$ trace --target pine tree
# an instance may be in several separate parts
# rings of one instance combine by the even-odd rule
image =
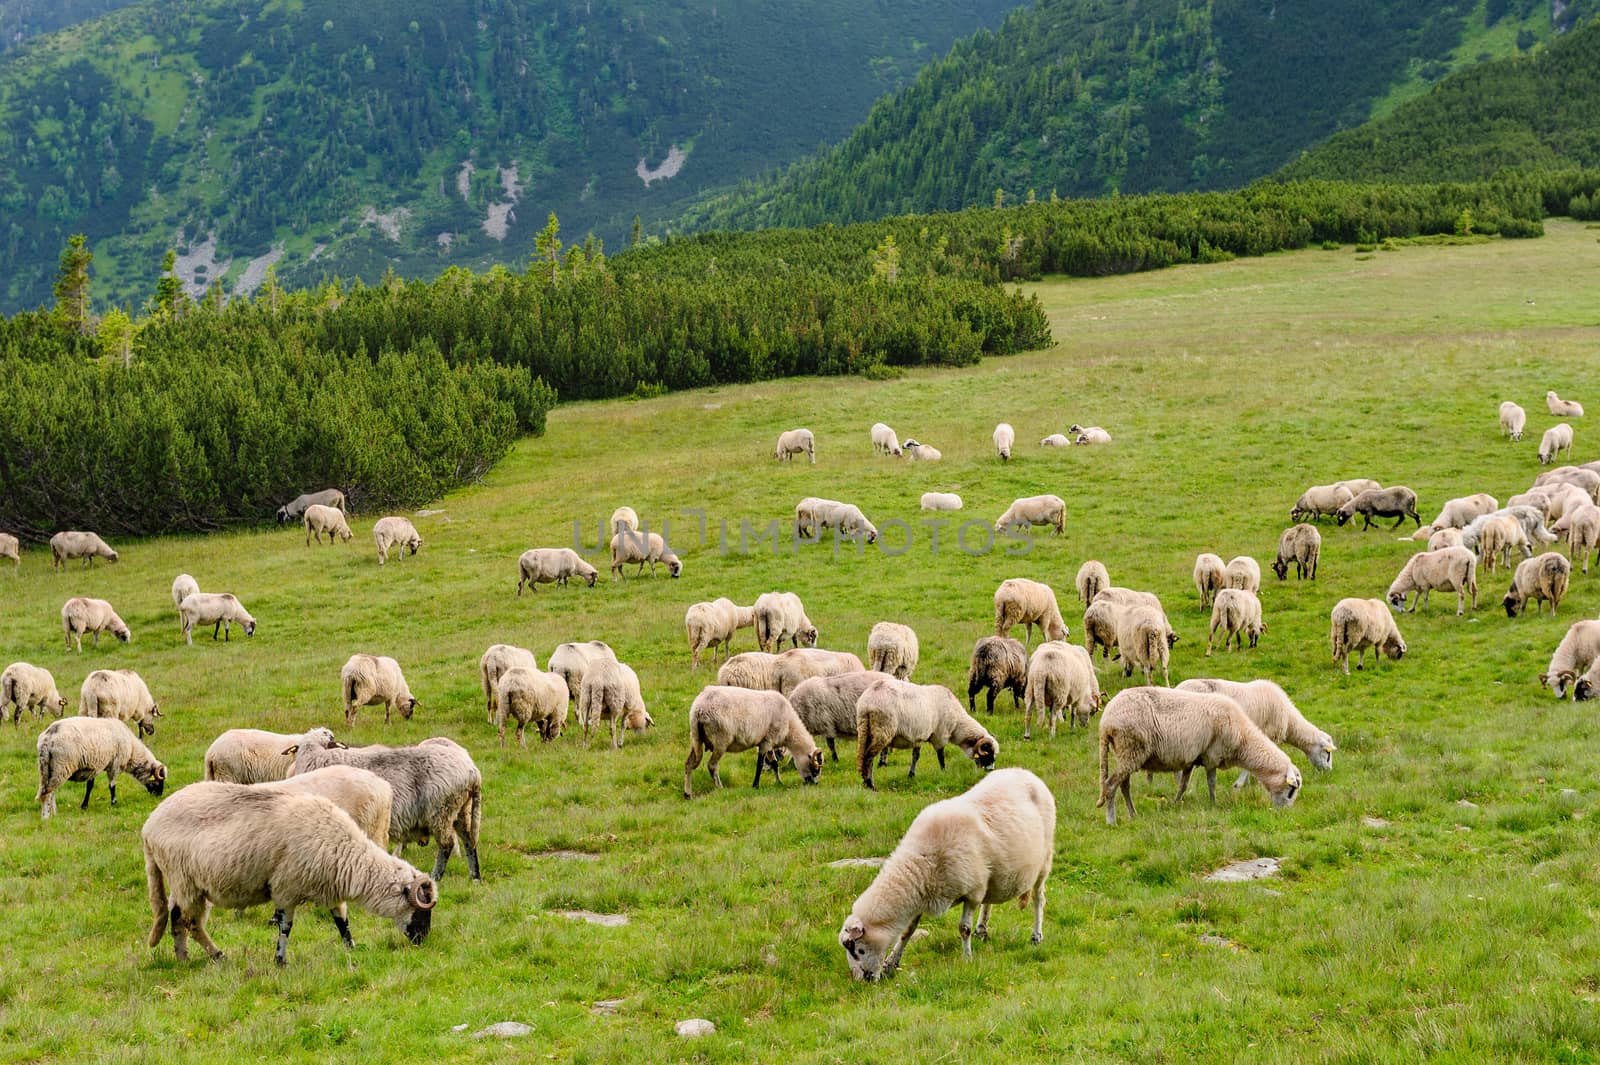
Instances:
[[[90,333],[90,286],[89,267],[93,256],[87,245],[87,237],[81,233],[70,237],[67,246],[61,254],[53,290],[57,302],[53,314],[59,323],[81,335]]]
[[[134,341],[141,327],[121,308],[115,308],[102,317],[96,331],[96,340],[103,354],[120,360],[125,367],[130,366]]]
[[[558,280],[562,259],[561,253],[563,245],[559,237],[559,221],[556,214],[553,210],[549,215],[545,228],[535,238],[536,255],[530,263],[530,272],[537,266],[548,266],[551,282]]]
[[[177,275],[175,266],[176,252],[170,248],[164,255],[161,275],[158,280],[155,295],[149,309],[153,315],[173,315],[179,313],[187,301],[182,282]]]

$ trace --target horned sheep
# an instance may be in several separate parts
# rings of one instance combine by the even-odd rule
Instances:
[[[284,524],[301,519],[311,505],[321,505],[335,508],[344,511],[346,506],[346,500],[344,494],[335,488],[317,492],[303,494],[277,510],[276,516],[279,523]]]
[[[567,685],[561,675],[514,665],[501,673],[496,683],[496,703],[493,723],[496,727],[501,748],[506,744],[506,723],[508,719],[515,723],[518,747],[526,747],[525,729],[531,724],[545,743],[560,737],[565,725],[568,711]]]
[[[812,464],[815,464],[815,445],[813,433],[808,429],[800,428],[783,432],[778,439],[775,451],[775,458],[782,461],[791,461],[793,455],[804,453],[808,455]]]
[[[994,595],[995,617],[995,635],[1007,636],[1014,627],[1020,624],[1025,626],[1026,643],[1030,643],[1034,626],[1038,625],[1048,640],[1066,640],[1068,633],[1067,626],[1061,616],[1054,592],[1048,585],[1025,578],[1012,578],[1001,582]]]
[[[1110,586],[1109,574],[1104,564],[1096,560],[1088,560],[1082,564],[1076,574],[1075,585],[1080,601],[1086,606],[1093,600],[1100,590]]]
[[[119,555],[100,536],[92,532],[80,531],[61,531],[50,538],[49,545],[51,550],[53,570],[64,568],[66,562],[83,558],[85,567],[92,567],[95,557],[114,563],[118,561]]]
[[[974,646],[969,664],[968,683],[969,710],[975,711],[975,697],[978,691],[986,689],[986,711],[993,714],[995,696],[999,691],[1009,689],[1012,695],[1014,707],[1021,705],[1026,690],[1029,656],[1023,643],[1007,636],[987,636],[979,639]]]
[[[655,723],[645,707],[637,674],[630,667],[615,660],[599,660],[591,664],[584,674],[577,704],[578,717],[586,745],[602,721],[610,720],[612,747],[620,749],[624,743],[624,729],[642,733]]]
[[[1334,663],[1342,665],[1344,674],[1349,675],[1348,655],[1353,651],[1358,653],[1358,671],[1364,667],[1365,649],[1374,648],[1375,662],[1380,653],[1396,661],[1406,653],[1406,645],[1398,629],[1391,611],[1383,600],[1346,598],[1340,600],[1331,611],[1330,641]]]
[[[1061,641],[1043,641],[1034,651],[1028,663],[1024,704],[1025,739],[1031,739],[1031,724],[1036,716],[1042,728],[1048,718],[1051,738],[1055,737],[1058,723],[1065,714],[1071,727],[1086,726],[1101,704],[1102,696],[1091,658],[1084,649]]]
[[[346,727],[353,726],[359,707],[382,703],[385,709],[385,724],[389,723],[393,711],[398,710],[404,718],[409,720],[419,702],[411,693],[397,661],[391,657],[357,653],[348,658],[341,671],[341,689]]]
[[[868,670],[889,673],[897,679],[908,680],[917,665],[919,654],[919,645],[915,631],[907,625],[891,622],[879,622],[874,625],[868,636]]]
[[[881,679],[893,679],[889,674],[868,670],[807,679],[792,689],[786,696],[812,736],[825,742],[836,763],[838,758],[835,740],[840,737],[856,737],[856,707],[861,693],[874,682]]]
[[[759,596],[753,605],[753,609],[758,646],[764,651],[776,652],[784,639],[790,640],[792,647],[799,647],[803,642],[806,646],[815,647],[818,639],[818,630],[807,616],[799,595],[787,592],[768,592]]]
[[[1549,601],[1553,615],[1567,591],[1570,579],[1571,566],[1569,561],[1556,552],[1548,552],[1522,561],[1514,573],[1510,588],[1503,601],[1508,617],[1515,617],[1524,609],[1528,600]]]
[[[217,630],[221,630],[225,640],[231,640],[231,624],[239,623],[247,637],[252,637],[257,626],[256,619],[247,611],[236,597],[229,593],[206,593],[197,591],[184,599],[179,608],[182,631],[188,644],[192,645],[192,633],[195,627],[211,622],[214,626],[213,639],[217,639]]]
[[[1061,497],[1051,494],[1046,494],[1016,499],[996,521],[994,528],[996,533],[1004,533],[1013,529],[1026,529],[1032,526],[1050,526],[1055,535],[1063,535],[1066,505]]]
[[[993,434],[993,440],[997,455],[1003,462],[1009,460],[1015,441],[1015,431],[1009,423],[1001,422],[995,428]]]
[[[343,512],[333,507],[314,504],[307,508],[303,516],[306,546],[310,546],[314,538],[320,545],[322,533],[327,533],[329,537],[328,544],[334,544],[336,538],[348,542],[354,538]]]
[[[489,724],[494,722],[497,704],[497,686],[499,678],[508,668],[521,667],[536,671],[539,669],[536,657],[531,650],[507,644],[494,644],[487,649],[480,660],[480,684],[486,700],[486,711]]]
[[[384,566],[390,549],[396,547],[404,549],[398,557],[402,557],[406,552],[414,556],[424,541],[408,518],[397,516],[386,516],[376,521],[373,531],[379,564]]]
[[[1508,435],[1510,441],[1521,441],[1526,421],[1526,413],[1522,407],[1514,402],[1509,400],[1501,403],[1499,407],[1499,427],[1501,432]]]
[[[90,672],[81,685],[79,711],[81,716],[93,718],[112,718],[132,723],[139,735],[154,735],[156,720],[164,716],[146,683],[135,671],[128,669],[107,670],[101,669]]]
[[[79,716],[61,719],[50,724],[39,736],[36,745],[40,784],[34,800],[41,804],[41,818],[48,818],[57,812],[56,794],[65,783],[81,781],[87,785],[80,809],[87,809],[95,777],[103,772],[106,776],[112,805],[116,804],[116,778],[119,773],[128,772],[153,795],[161,796],[168,771],[128,726],[117,720]]]
[[[686,610],[685,623],[688,643],[691,653],[692,669],[698,669],[699,659],[704,650],[710,649],[712,665],[716,665],[719,646],[725,661],[730,652],[732,640],[740,628],[755,627],[754,607],[741,606],[722,596],[714,601],[694,603]]]
[[[1312,524],[1299,523],[1285,530],[1280,536],[1277,547],[1277,556],[1272,568],[1279,580],[1286,579],[1290,563],[1295,566],[1297,579],[1309,578],[1315,580],[1320,557],[1321,535]]]
[[[1203,552],[1196,556],[1193,572],[1193,581],[1199,595],[1202,609],[1209,606],[1216,592],[1228,586],[1228,577],[1225,562],[1217,555],[1210,552]]]
[[[864,688],[857,704],[857,767],[866,788],[874,789],[873,768],[878,755],[892,748],[912,750],[909,777],[913,777],[923,743],[933,747],[942,770],[945,766],[944,748],[953,744],[967,754],[981,770],[992,768],[999,751],[998,741],[959,705],[957,697],[947,688],[937,685],[920,685],[886,678]]]
[[[537,585],[543,583],[554,583],[564,588],[571,577],[576,576],[584,580],[590,588],[595,586],[598,570],[582,558],[573,548],[558,548],[534,548],[523,552],[518,561],[519,577],[517,592],[519,598],[525,584],[532,592],[537,592]]]
[[[65,602],[61,611],[65,642],[67,647],[81,653],[81,638],[85,633],[92,634],[94,647],[98,647],[98,636],[103,631],[109,631],[120,641],[125,643],[131,641],[131,633],[128,627],[116,613],[111,604],[105,600],[83,597],[74,597]]]
[[[691,776],[708,752],[707,769],[716,787],[722,787],[718,764],[725,754],[755,749],[757,753],[754,786],[758,788],[763,769],[769,767],[776,782],[781,759],[791,756],[804,784],[815,784],[823,764],[824,756],[787,697],[776,692],[715,685],[704,688],[694,699],[689,712],[690,749],[685,763],[684,798],[693,798]]]
[[[19,661],[9,664],[0,676],[0,723],[3,723],[7,707],[11,707],[13,727],[19,726],[23,711],[30,711],[39,719],[47,711],[57,718],[63,717],[68,701],[60,695],[54,678],[47,669]]]
[[[1220,630],[1224,635],[1223,650],[1229,652],[1231,644],[1237,643],[1241,651],[1246,637],[1252,650],[1256,647],[1260,636],[1265,633],[1267,627],[1262,619],[1262,609],[1259,597],[1245,589],[1229,588],[1218,592],[1213,607],[1209,629],[1206,656],[1210,656],[1215,635]]]

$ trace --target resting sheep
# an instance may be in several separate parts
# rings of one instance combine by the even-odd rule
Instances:
[[[102,772],[106,775],[112,805],[116,805],[116,777],[126,771],[143,785],[151,795],[161,796],[167,776],[166,768],[125,724],[116,720],[80,716],[62,719],[51,723],[39,736],[36,745],[40,784],[34,800],[41,804],[41,818],[48,818],[57,812],[56,793],[67,782],[85,782],[86,788],[80,809],[87,809],[95,777]]]
[[[396,516],[386,516],[375,523],[373,532],[380,565],[385,565],[391,547],[402,547],[404,551],[399,557],[404,557],[404,553],[416,554],[423,541],[412,523],[407,518]]]
[[[595,640],[582,643],[569,642],[558,645],[553,651],[546,666],[550,672],[562,675],[568,684],[569,699],[575,702],[580,697],[582,680],[589,667],[598,662],[604,661],[617,662],[617,658],[611,647],[602,641]]]
[[[1308,721],[1280,686],[1268,679],[1245,682],[1206,678],[1194,678],[1180,683],[1176,690],[1219,694],[1235,701],[1258,728],[1275,744],[1292,746],[1301,750],[1317,770],[1331,770],[1332,755],[1337,749],[1331,736]],[[1234,788],[1242,788],[1252,780],[1250,772],[1244,771],[1235,782]]]
[[[1071,442],[1066,435],[1059,433],[1055,433],[1042,438],[1038,445],[1042,447],[1063,447],[1070,446]]]
[[[638,675],[628,666],[617,661],[602,659],[591,664],[584,674],[577,704],[577,712],[586,746],[601,722],[609,720],[613,747],[619,749],[624,745],[624,729],[642,733],[655,723],[644,705]]]
[[[874,682],[881,679],[891,679],[888,674],[868,670],[807,679],[792,689],[787,697],[810,734],[817,739],[825,741],[834,761],[839,761],[835,741],[839,737],[856,737],[856,707],[861,693]]]
[[[1334,664],[1341,664],[1345,674],[1349,675],[1348,654],[1354,651],[1358,652],[1358,671],[1363,668],[1365,651],[1369,646],[1375,650],[1375,662],[1380,653],[1398,661],[1406,653],[1406,645],[1398,630],[1392,612],[1383,600],[1346,598],[1339,601],[1331,612],[1330,640]]]
[[[1007,636],[986,636],[977,641],[971,654],[968,677],[969,710],[975,711],[975,696],[978,691],[986,689],[986,711],[993,714],[995,696],[1000,690],[1010,689],[1014,707],[1020,705],[1025,694],[1028,669],[1028,653],[1024,644]]]
[[[1365,490],[1341,506],[1336,513],[1337,522],[1341,527],[1359,513],[1364,521],[1363,529],[1372,528],[1374,517],[1393,517],[1397,520],[1392,528],[1397,528],[1407,516],[1412,517],[1419,528],[1421,524],[1417,508],[1417,497],[1415,491],[1403,486],[1396,486],[1388,488]]]
[[[1224,634],[1223,651],[1230,651],[1230,644],[1236,643],[1241,651],[1247,636],[1251,650],[1257,646],[1259,638],[1266,630],[1260,601],[1257,595],[1244,589],[1228,588],[1217,592],[1211,615],[1206,656],[1210,656],[1215,635],[1220,629]]]
[[[1336,515],[1339,509],[1354,498],[1354,493],[1340,484],[1313,486],[1305,491],[1290,511],[1290,521],[1316,520],[1325,515]]]
[[[755,626],[754,608],[741,606],[723,596],[713,601],[692,604],[686,612],[685,623],[688,643],[692,658],[692,669],[697,669],[702,652],[710,648],[712,665],[717,663],[717,651],[720,646],[724,661],[730,653],[732,640],[740,628]]]
[[[887,673],[901,680],[908,680],[917,665],[919,654],[919,645],[915,631],[907,625],[890,622],[880,622],[875,624],[870,632],[867,645],[869,662],[868,669]]]
[[[1209,606],[1216,592],[1229,586],[1226,565],[1218,555],[1208,552],[1203,552],[1196,556],[1193,572],[1193,580],[1200,597],[1200,604],[1203,609]]]
[[[341,671],[341,688],[346,727],[353,726],[359,707],[382,703],[385,708],[385,724],[389,724],[392,711],[397,710],[409,721],[419,701],[410,692],[397,661],[391,657],[357,653],[348,658]]]
[[[993,440],[997,455],[1002,461],[1008,461],[1015,442],[1015,431],[1009,423],[1002,422],[997,425],[993,433]]]
[[[1088,560],[1082,564],[1076,574],[1075,585],[1080,601],[1087,606],[1093,600],[1100,590],[1110,586],[1109,574],[1104,564],[1096,560]]]
[[[1573,432],[1571,427],[1564,423],[1559,423],[1544,431],[1538,451],[1538,460],[1542,465],[1551,463],[1564,449],[1570,458],[1573,441]]]
[[[1085,726],[1101,705],[1102,695],[1089,654],[1082,648],[1059,641],[1044,641],[1034,651],[1028,663],[1024,704],[1025,739],[1031,739],[1031,724],[1036,716],[1042,728],[1048,719],[1051,739],[1055,737],[1059,721],[1066,714],[1070,727]]]
[[[486,700],[487,720],[492,724],[495,718],[497,702],[496,688],[500,676],[509,668],[522,667],[537,671],[539,667],[534,653],[527,649],[505,644],[494,644],[489,647],[480,660],[480,684]]]
[[[898,457],[902,457],[902,450],[896,434],[892,428],[885,423],[879,422],[871,426],[870,435],[874,453]]]
[[[23,711],[32,711],[36,718],[42,718],[46,710],[59,719],[64,713],[68,702],[60,695],[52,674],[46,669],[20,661],[10,664],[0,675],[0,724],[4,721],[7,708],[11,707],[13,727],[19,726]]]
[[[192,646],[192,632],[195,627],[211,622],[214,626],[213,639],[217,638],[218,629],[222,630],[225,641],[231,640],[231,624],[239,623],[247,637],[252,637],[256,627],[256,621],[233,594],[227,593],[213,593],[195,592],[184,599],[179,608],[182,631],[188,644]]]
[[[565,680],[561,675],[513,665],[501,674],[496,684],[496,706],[492,724],[496,725],[501,748],[506,745],[506,720],[515,721],[517,745],[526,748],[525,729],[530,724],[535,727],[542,741],[549,742],[559,737],[565,726],[568,709],[568,693]]]
[[[1524,608],[1529,599],[1550,602],[1552,617],[1569,586],[1571,564],[1556,552],[1547,552],[1536,557],[1527,559],[1520,563],[1514,573],[1510,589],[1503,601],[1508,617],[1516,617]]]
[[[83,558],[85,567],[92,567],[95,557],[114,563],[118,561],[118,553],[95,533],[82,531],[62,531],[52,536],[49,542],[53,569],[59,570],[70,560]]]
[[[1074,443],[1078,445],[1091,445],[1108,444],[1112,442],[1112,438],[1106,430],[1099,426],[1083,427],[1074,425],[1069,428],[1069,432],[1074,434]]]
[[[112,718],[131,723],[140,736],[154,734],[156,720],[164,716],[145,682],[135,671],[127,669],[108,670],[100,669],[88,674],[80,689],[80,716],[94,718]]]
[[[197,581],[190,575],[185,573],[177,576],[174,580],[172,587],[172,596],[175,608],[179,608],[181,619],[181,606],[184,599],[189,595],[200,591]]]
[[[92,634],[94,647],[98,647],[98,636],[103,631],[109,631],[120,641],[125,643],[131,641],[131,631],[106,600],[81,597],[74,597],[64,603],[61,612],[66,647],[81,653],[81,638],[84,633]]]
[[[815,647],[818,639],[818,630],[807,616],[799,595],[787,592],[768,592],[759,596],[753,605],[757,641],[761,651],[776,652],[784,639],[789,639],[792,647],[799,647],[803,642],[806,646]]]
[[[1318,563],[1320,558],[1321,537],[1314,525],[1299,523],[1285,530],[1280,536],[1277,547],[1277,556],[1272,568],[1279,580],[1287,579],[1288,569],[1291,563],[1295,565],[1297,579],[1309,578],[1315,581]]]
[[[1026,578],[1012,578],[1001,582],[994,595],[995,617],[995,632],[997,636],[1007,636],[1014,627],[1020,624],[1025,626],[1025,643],[1030,644],[1034,626],[1038,625],[1047,640],[1066,640],[1068,631],[1059,610],[1054,592],[1049,586]]]
[[[1047,494],[1016,499],[997,520],[994,527],[996,533],[1004,533],[1013,529],[1026,529],[1032,526],[1050,526],[1056,536],[1063,534],[1066,504],[1060,497],[1052,494]]]
[[[277,521],[282,524],[300,520],[311,505],[323,505],[344,511],[346,504],[345,495],[337,489],[328,489],[319,492],[303,494],[288,504],[277,509]]]
[[[1561,399],[1554,390],[1549,390],[1546,395],[1547,408],[1552,416],[1563,417],[1581,417],[1585,414],[1581,404],[1575,401]]]
[[[953,692],[939,685],[920,685],[885,678],[866,687],[857,702],[857,767],[866,788],[874,789],[873,768],[878,756],[891,748],[912,750],[909,777],[913,777],[923,743],[933,746],[942,770],[945,766],[944,748],[952,743],[968,755],[980,769],[991,769],[999,751],[998,741],[961,707]]]
[[[770,768],[775,782],[779,780],[778,769],[783,757],[791,756],[804,784],[815,784],[825,757],[788,699],[776,692],[714,685],[703,688],[693,701],[689,713],[690,749],[685,763],[684,798],[693,798],[691,782],[693,772],[709,752],[707,768],[715,787],[722,788],[718,765],[725,754],[755,749],[757,753],[754,787],[758,788],[763,768]]]
[[[907,439],[903,445],[908,461],[936,462],[942,460],[942,452],[933,446],[921,443],[913,439]]]
[[[305,736],[277,733],[254,729],[230,729],[218,736],[206,751],[203,761],[203,779],[241,784],[253,784],[283,780],[288,777],[294,763],[294,755],[285,751],[300,742]]]
[[[1521,441],[1526,421],[1526,413],[1522,407],[1514,402],[1509,400],[1501,403],[1499,407],[1499,426],[1501,432],[1507,434],[1511,441]]]
[[[335,537],[348,543],[354,536],[346,521],[345,514],[337,508],[314,504],[304,512],[303,521],[306,537],[306,545],[310,546],[314,538],[320,545],[322,533],[328,533],[330,546],[335,543]]]
[[[630,563],[638,563],[636,576],[642,574],[645,564],[649,564],[652,577],[656,574],[656,563],[664,564],[672,578],[678,578],[682,571],[682,563],[659,533],[635,533],[624,531],[613,536],[610,544],[611,556],[611,572],[614,580],[623,578],[623,567]]]
[[[812,464],[816,463],[814,436],[809,429],[801,428],[783,432],[778,439],[775,451],[775,458],[781,461],[791,461],[793,455],[803,453],[808,455]]]
[[[598,570],[586,561],[573,548],[536,548],[525,551],[518,559],[519,579],[516,593],[520,597],[525,584],[532,592],[537,592],[537,585],[543,583],[554,583],[562,587],[566,587],[570,577],[577,576],[584,580],[590,588],[595,586]]]
[[[963,503],[960,496],[954,493],[926,492],[920,498],[920,506],[922,510],[943,511],[957,511],[963,509]]]
[[[1470,594],[1473,611],[1477,606],[1477,557],[1468,549],[1458,546],[1417,553],[1409,558],[1386,592],[1386,600],[1395,611],[1416,611],[1419,606],[1426,607],[1432,589],[1454,591],[1458,597],[1457,617],[1466,613],[1467,598]],[[1407,595],[1413,596],[1410,606],[1406,606]]]
[[[1575,688],[1582,685],[1585,699],[1591,696],[1596,681],[1594,665],[1600,661],[1600,620],[1581,620],[1571,625],[1553,655],[1547,670],[1538,676],[1540,684],[1552,688],[1558,699],[1566,697],[1568,686],[1574,687],[1574,697],[1578,696]]]
[[[1478,551],[1487,572],[1491,572],[1498,566],[1510,567],[1512,552],[1520,550],[1524,558],[1532,556],[1531,545],[1520,523],[1510,515],[1495,515],[1490,518],[1483,527],[1479,537]]]

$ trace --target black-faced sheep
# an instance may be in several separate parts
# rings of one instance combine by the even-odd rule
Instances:
[[[145,682],[135,671],[127,669],[107,670],[94,670],[86,676],[80,691],[80,715],[92,718],[113,718],[131,723],[140,735],[154,735],[156,720],[164,716]]]
[[[1386,595],[1387,602],[1396,610],[1413,612],[1420,606],[1426,607],[1431,590],[1450,590],[1458,595],[1457,617],[1465,614],[1469,595],[1474,611],[1477,605],[1477,558],[1466,548],[1457,546],[1422,552],[1411,556],[1390,586]],[[1413,596],[1410,606],[1406,606],[1407,595]]]
[[[1569,561],[1555,552],[1548,552],[1521,562],[1514,573],[1512,583],[1503,603],[1509,617],[1517,617],[1530,599],[1538,602],[1549,601],[1553,615],[1568,589],[1571,567]]]
[[[1286,580],[1290,564],[1295,566],[1297,579],[1315,579],[1320,556],[1321,536],[1315,526],[1305,523],[1299,523],[1287,529],[1280,535],[1273,569],[1279,580]]]
[[[1206,656],[1210,656],[1215,635],[1221,630],[1224,635],[1223,650],[1228,651],[1235,642],[1242,651],[1246,637],[1252,650],[1257,646],[1259,638],[1266,630],[1260,600],[1255,594],[1244,589],[1230,588],[1218,591],[1213,607],[1209,629]]]
[[[229,593],[206,593],[197,591],[184,599],[179,608],[182,631],[188,644],[192,646],[192,633],[195,628],[211,622],[214,626],[213,639],[217,639],[219,629],[225,640],[231,640],[231,624],[239,623],[247,637],[252,637],[257,626],[256,619],[247,611],[236,597]]]
[[[1417,497],[1414,491],[1403,485],[1380,489],[1370,489],[1362,492],[1341,506],[1336,513],[1338,524],[1342,526],[1359,514],[1364,520],[1363,529],[1372,528],[1374,517],[1392,517],[1396,519],[1393,528],[1397,528],[1406,517],[1411,517],[1420,529],[1421,523],[1417,508]]]
[[[319,492],[303,494],[284,506],[278,508],[276,516],[280,524],[299,521],[311,505],[322,505],[335,508],[343,511],[346,507],[345,495],[337,489],[328,489]]]

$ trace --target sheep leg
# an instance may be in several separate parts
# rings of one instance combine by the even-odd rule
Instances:
[[[187,930],[184,917],[180,908],[177,904],[171,904],[169,926],[173,940],[176,961],[188,961]]]
[[[444,832],[435,832],[437,844],[436,859],[432,874],[433,880],[437,883],[441,882],[444,876],[447,863],[453,852],[455,843],[455,833],[447,828]]]
[[[614,749],[622,749],[624,742],[623,713],[620,711],[612,715],[611,723],[612,745]]]
[[[973,934],[978,938],[987,941],[988,937],[988,924],[992,909],[992,905],[984,902],[979,909],[978,921]]]
[[[1403,513],[1397,517],[1392,529],[1398,528],[1402,524],[1404,519],[1407,515]],[[1420,527],[1420,519],[1418,522],[1418,527]]]
[[[469,880],[481,881],[477,843],[467,824],[459,822],[456,826],[456,834],[460,841],[464,852],[468,868]],[[461,815],[465,819],[465,810]]]
[[[1235,789],[1242,789],[1251,782],[1252,778],[1251,774],[1247,771],[1242,771],[1233,785]]]
[[[94,777],[90,777],[90,779],[86,782],[86,786],[83,800],[80,806],[80,811],[87,808],[94,783]]]
[[[1215,806],[1216,798],[1215,786],[1217,773],[1216,768],[1206,768],[1208,790],[1210,802]]]
[[[208,900],[202,899],[197,907],[192,908],[187,923],[197,942],[213,961],[221,961],[224,956],[206,930],[205,923],[209,915],[211,904]]]
[[[973,931],[972,914],[976,906],[970,901],[964,899],[959,928],[962,944],[963,958],[970,961],[972,957],[972,941]]]
[[[703,751],[699,744],[696,742],[692,744],[685,763],[684,794],[685,798],[692,798],[691,780],[694,769],[698,767],[703,757]]]
[[[1193,767],[1192,765],[1184,768],[1180,773],[1178,779],[1178,786],[1174,799],[1174,803],[1180,802],[1188,787]]]
[[[921,746],[917,745],[912,747],[910,767],[908,774],[908,779],[914,778],[917,764],[920,756]]]
[[[516,737],[519,748],[526,749],[525,724],[519,723],[516,730]]]
[[[764,764],[766,760],[766,752],[763,748],[758,748],[757,753],[755,779],[754,777],[753,788],[759,788],[759,784]]]
[[[836,749],[834,737],[826,737],[826,744],[834,762],[836,763],[840,760]]]
[[[214,631],[213,636],[214,642],[218,637],[221,627],[221,622],[220,619],[214,624]]]
[[[498,729],[499,746],[503,749],[506,745],[506,737],[504,724],[501,724]]]
[[[1131,789],[1129,777],[1124,776],[1121,781],[1120,788],[1128,813],[1130,820],[1136,817],[1135,809],[1131,794]],[[1114,811],[1115,800],[1115,796],[1113,793],[1111,805]]]
[[[276,963],[280,966],[286,965],[286,955],[288,939],[293,927],[293,907],[277,911],[278,935],[275,956]]]
[[[719,789],[723,787],[722,781],[719,771],[719,765],[723,752],[717,750],[713,750],[707,762],[707,769],[715,786]]]
[[[986,693],[986,712],[990,714],[994,713],[994,702],[996,693],[996,689],[991,684]]]
[[[921,914],[917,914],[912,920],[900,937],[895,947],[886,961],[882,971],[883,976],[892,975],[898,968],[905,948],[911,939],[920,922]]]
[[[878,758],[877,765],[881,767],[883,766],[887,766],[889,762],[889,748],[886,747],[880,751]]]
[[[348,949],[353,949],[353,940],[350,933],[347,914],[339,912],[345,907],[341,904],[341,908],[329,911],[339,933],[344,946]]]

